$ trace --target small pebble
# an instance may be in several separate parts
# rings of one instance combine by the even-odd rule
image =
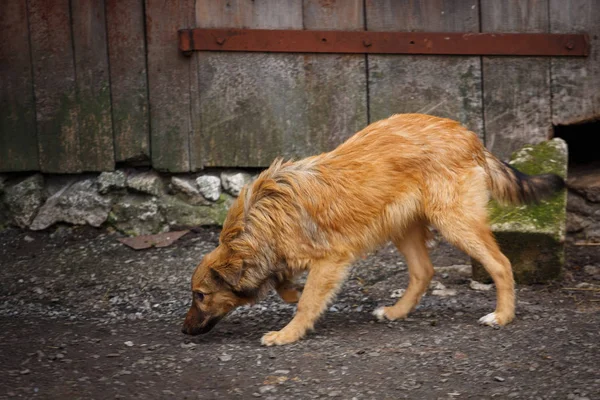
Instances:
[[[288,370],[277,370],[273,373],[275,374],[286,375],[290,373],[290,371]]]
[[[457,294],[456,290],[452,289],[436,289],[432,291],[432,295],[442,297],[449,297],[454,296]]]
[[[272,391],[272,390],[276,388],[272,385],[264,385],[266,386],[261,386],[259,389],[259,393],[262,394]]]

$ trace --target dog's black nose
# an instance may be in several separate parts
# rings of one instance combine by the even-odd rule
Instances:
[[[185,326],[183,326],[181,330],[182,333],[187,335],[188,333],[189,335],[187,327]]]

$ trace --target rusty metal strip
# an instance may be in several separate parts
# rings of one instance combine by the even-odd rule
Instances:
[[[179,31],[179,47],[182,52],[187,53],[194,51],[223,51],[305,53],[339,53],[459,55],[536,56],[587,56],[589,52],[589,40],[587,34],[540,34],[518,33],[471,33],[403,32],[335,31],[278,30],[241,29],[187,29]]]

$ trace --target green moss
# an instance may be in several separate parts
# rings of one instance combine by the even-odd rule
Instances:
[[[502,229],[502,225],[509,224],[516,224],[522,228],[527,228],[532,231],[544,231],[550,233],[559,233],[554,230],[565,218],[565,212],[564,193],[560,193],[549,200],[543,201],[539,204],[535,205],[521,206],[516,207],[512,206],[503,207],[494,201],[490,202],[489,209],[490,220],[493,226],[499,230],[508,230]]]
[[[552,235],[559,240],[564,236],[564,223],[566,216],[566,192],[562,191],[551,198],[543,201],[539,204],[523,206],[502,206],[491,200],[489,207],[489,214],[494,231],[544,232]],[[536,175],[546,173],[554,173],[566,179],[567,154],[563,147],[565,143],[558,139],[535,145],[528,145],[512,155],[511,165],[520,171],[529,175]]]
[[[213,218],[215,222],[222,226],[225,220],[228,213],[230,203],[231,202],[227,201],[226,202],[215,205],[211,207],[212,211],[212,218]]]
[[[537,145],[527,145],[512,155],[510,164],[522,172],[529,175],[534,175],[546,173],[553,173],[565,178],[567,172],[566,168],[567,164],[567,152],[562,148],[567,145],[560,139],[553,139],[553,140],[541,143]]]
[[[221,204],[227,201],[230,196],[223,192],[220,195],[219,199],[214,203],[218,204]]]
[[[168,223],[174,223],[178,225],[191,227],[205,225],[222,225],[230,205],[230,199],[224,199],[220,204],[202,205],[192,205],[176,197],[170,196],[162,196],[160,202],[160,207],[166,218]]]

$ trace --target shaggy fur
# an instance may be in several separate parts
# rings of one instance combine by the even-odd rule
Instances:
[[[193,334],[205,332],[234,307],[260,300],[270,289],[276,289],[285,301],[299,301],[296,314],[289,324],[280,331],[266,333],[262,340],[264,345],[280,345],[297,341],[311,328],[343,281],[349,266],[357,257],[392,240],[407,261],[410,279],[405,295],[394,305],[376,310],[377,317],[393,320],[405,317],[416,305],[427,288],[434,272],[426,247],[430,225],[435,226],[445,238],[483,264],[494,280],[497,290],[497,308],[479,321],[489,325],[505,325],[514,318],[514,285],[510,262],[500,251],[488,226],[486,205],[491,197],[512,204],[539,200],[563,187],[562,179],[553,175],[527,176],[499,161],[488,152],[474,134],[455,121],[421,114],[403,114],[373,123],[331,152],[293,162],[278,159],[242,192],[231,208],[223,227],[219,246],[202,260],[192,278],[193,302],[183,327],[185,333]],[[293,284],[294,276],[308,270],[309,274],[302,295]]]

